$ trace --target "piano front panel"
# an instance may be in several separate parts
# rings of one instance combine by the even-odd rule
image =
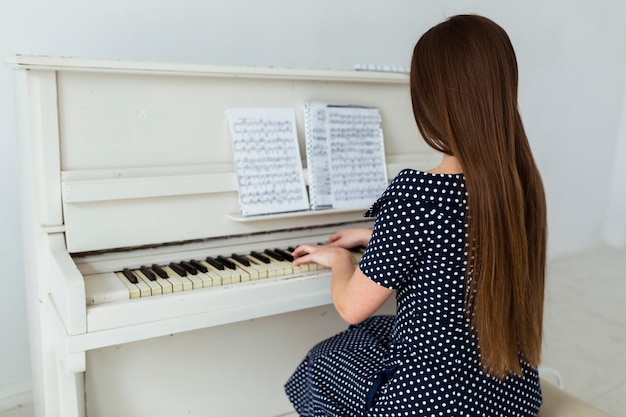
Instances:
[[[321,340],[346,329],[347,325],[338,315],[332,306],[327,305],[313,308],[189,332],[176,334],[93,350],[87,353],[86,391],[89,416],[124,416],[143,417],[166,416],[230,417],[260,417],[297,416],[283,391],[283,385],[309,349]],[[380,311],[381,313],[393,313],[393,300]]]

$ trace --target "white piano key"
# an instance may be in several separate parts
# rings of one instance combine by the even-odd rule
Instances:
[[[299,265],[297,266],[293,265],[293,260],[287,260],[291,265],[292,270],[293,268],[293,273],[296,274],[310,271],[310,267],[309,264],[305,264]],[[292,251],[287,248],[277,248],[278,251],[290,255],[293,259]]]
[[[204,286],[204,277],[202,277],[200,272],[199,271],[196,275],[189,273],[183,278],[185,278],[190,281],[191,285],[191,288],[185,288],[184,286],[184,290],[192,289],[196,289],[203,288]]]
[[[135,284],[139,290],[140,294],[140,297],[148,297],[152,295],[152,292],[150,286],[145,283],[145,282],[138,278],[137,279],[137,283]],[[122,277],[124,278],[123,275],[122,273]]]
[[[232,269],[227,266],[226,265],[222,271],[225,272],[231,276],[231,283],[238,283],[244,281],[249,281],[248,273],[244,270],[240,268],[238,268],[236,264],[234,269]],[[223,258],[228,262],[228,258]]]
[[[187,276],[184,276],[180,277],[182,285],[183,285],[183,291],[186,291],[193,290],[194,286],[193,282],[192,281],[189,277],[189,273]]]
[[[261,272],[255,266],[251,264],[247,266],[231,258],[228,259],[236,265],[247,274],[242,275],[242,282],[247,281],[254,280],[258,280]]]
[[[264,271],[256,265],[252,263],[243,255],[238,254],[234,254],[230,257],[227,257],[227,259],[234,263],[237,267],[247,274],[247,278],[243,273],[242,276],[242,282],[248,280],[258,280],[264,273]]]
[[[277,270],[277,275],[280,276],[286,275],[290,275],[294,273],[294,267],[292,261],[280,260],[276,259],[275,257],[267,253],[262,253],[271,260],[270,265],[273,265]],[[276,254],[277,256],[281,256],[280,254]]]
[[[250,257],[254,259],[258,262],[262,264],[267,266],[268,270],[268,277],[275,277],[280,276],[289,275],[293,273],[293,264],[290,262],[280,261],[264,253],[259,253],[271,262],[266,263],[251,254]]]
[[[206,267],[209,271],[215,275],[219,276],[221,279],[221,283],[217,285],[227,285],[233,283],[240,282],[241,280],[240,275],[238,271],[230,270],[225,268],[221,271],[205,261],[200,261],[201,264]],[[214,281],[214,285],[217,283]]]
[[[162,278],[158,275],[155,282],[159,285],[161,286],[162,293],[164,294],[168,294],[173,292],[173,286],[171,282],[167,279]]]
[[[126,286],[128,290],[130,299],[139,298],[141,297],[141,291],[137,285],[137,284],[132,283],[120,272],[115,272],[114,274],[122,283],[122,284]]]
[[[160,295],[163,293],[161,285],[160,285],[155,281],[150,280],[142,271],[138,270],[134,270],[135,275],[137,275],[138,279],[142,280],[150,289],[151,293],[152,296],[156,295]]]
[[[259,275],[258,274],[259,279],[269,278],[269,272],[268,272],[271,268],[265,264],[253,257],[249,255],[241,255],[244,259],[248,260],[253,268],[258,271]]]
[[[287,275],[289,270],[293,270],[289,266],[285,265],[285,263],[281,261],[278,261],[272,258],[270,258],[270,263],[266,265],[273,270],[273,275],[271,276],[282,276]]]
[[[172,269],[168,266],[163,266],[162,269],[168,274],[168,278],[166,279],[171,285],[172,292],[179,292],[183,291],[183,281],[181,276],[179,275]]]
[[[231,263],[235,266],[235,269],[225,267],[225,269],[237,275],[238,277],[235,282],[245,282],[258,279],[258,271],[256,271],[251,267],[247,267],[229,257],[224,257],[225,260]]]
[[[222,277],[214,271],[210,270],[207,267],[207,272],[202,272],[205,287],[220,286],[222,285]]]
[[[197,289],[209,287],[213,286],[213,278],[206,274],[200,271],[195,275],[188,275],[188,277],[193,283],[193,290]]]
[[[259,272],[251,267],[253,266],[247,267],[236,261],[230,257],[225,256],[224,259],[230,262],[235,265],[235,270],[240,277],[239,282],[244,282],[252,280],[258,279]]]

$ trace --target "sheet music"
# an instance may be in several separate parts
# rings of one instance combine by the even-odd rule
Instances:
[[[368,207],[379,197],[388,185],[380,111],[376,108],[370,108],[339,106],[327,106],[327,126],[330,163],[330,179],[332,195],[332,207],[337,208]]]
[[[232,142],[233,156],[239,191],[239,198],[242,214],[246,216],[305,210],[309,208],[298,143],[294,110],[290,108],[240,108],[227,110],[227,116]]]
[[[304,104],[304,113],[306,152],[309,182],[309,190],[311,206],[312,209],[320,209],[332,207],[332,198],[330,178],[329,153],[329,149],[327,131],[327,103],[316,101],[310,101]]]

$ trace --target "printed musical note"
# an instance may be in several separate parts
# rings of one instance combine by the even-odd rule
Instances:
[[[308,198],[305,186],[297,136],[294,110],[290,108],[244,108],[227,110],[227,116],[231,137],[233,156],[239,191],[239,198],[242,214],[246,216],[304,210],[308,209]]]

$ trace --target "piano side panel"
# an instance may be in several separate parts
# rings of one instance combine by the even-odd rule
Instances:
[[[28,93],[28,126],[21,139],[30,142],[29,147],[31,168],[36,214],[36,224],[43,226],[58,226],[63,223],[62,216],[60,182],[60,154],[57,97],[57,84],[56,73],[52,71],[36,71],[30,70],[26,78]]]
[[[26,288],[31,354],[31,366],[33,373],[33,402],[36,415],[57,416],[52,410],[58,410],[62,401],[57,394],[59,376],[65,373],[60,367],[56,341],[59,329],[54,327],[53,307],[48,296],[55,273],[48,234],[61,231],[63,222],[60,187],[60,164],[59,133],[57,111],[57,90],[56,73],[52,71],[29,70],[14,73],[19,134],[20,166],[20,193],[22,213],[23,242],[25,255],[24,274]],[[75,317],[76,327],[85,329],[86,324],[85,309],[82,305],[82,316]]]

